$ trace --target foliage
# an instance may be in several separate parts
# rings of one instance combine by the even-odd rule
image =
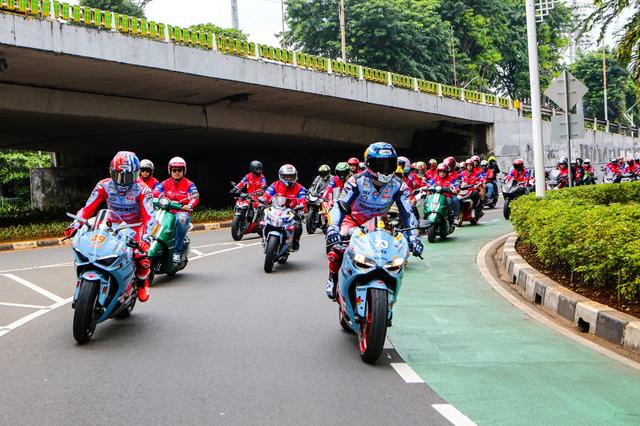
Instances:
[[[629,72],[610,51],[606,54],[607,72],[607,89],[609,120],[613,122],[631,124],[624,115],[627,110],[636,103],[636,96],[637,88]],[[602,51],[583,54],[571,67],[571,72],[579,79],[585,83],[589,90],[584,99],[585,115],[592,117],[604,117],[604,89],[602,67]],[[637,109],[632,113],[635,123],[640,122],[640,114]]]
[[[585,285],[597,287],[615,286],[622,298],[634,301],[640,294],[640,212],[640,205],[637,201],[640,194],[640,182],[622,184],[600,185],[560,190],[549,194],[543,199],[537,199],[534,194],[517,199],[512,205],[511,221],[523,242],[536,248],[538,258],[547,266],[567,269],[575,272]]]
[[[595,10],[583,23],[583,31],[589,31],[599,25],[601,29],[600,36],[600,42],[604,39],[606,33],[610,25],[618,18],[632,9],[633,13],[632,17],[628,20],[621,32],[621,36],[616,48],[616,54],[621,64],[625,67],[629,66],[634,79],[639,86],[640,84],[640,56],[637,51],[640,46],[640,0],[594,0]]]
[[[0,170],[4,171],[0,175],[0,187],[2,187],[2,192],[4,196],[26,197],[30,190],[29,186],[30,170],[34,168],[43,167],[50,167],[51,161],[49,154],[40,152],[4,150],[0,152]]]
[[[69,224],[69,222],[57,221],[59,222],[53,222],[37,224],[30,224],[5,227],[0,227],[0,242],[26,241],[49,238],[55,238],[62,237],[65,229]]]
[[[147,4],[153,0],[81,0],[80,5],[118,13],[141,18],[145,17],[144,10]]]
[[[202,32],[213,33],[217,35],[221,35],[227,37],[237,39],[243,41],[247,41],[248,35],[242,31],[237,29],[231,28],[223,28],[211,23],[202,23],[204,24],[193,25],[189,27],[190,29]]]

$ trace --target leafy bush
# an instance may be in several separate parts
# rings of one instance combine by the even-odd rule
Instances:
[[[626,184],[600,185],[549,192],[545,199],[537,199],[534,194],[519,198],[513,203],[511,221],[523,242],[534,247],[541,262],[547,266],[571,270],[583,284],[591,286],[615,286],[622,297],[633,301],[640,293],[640,203],[640,182]]]

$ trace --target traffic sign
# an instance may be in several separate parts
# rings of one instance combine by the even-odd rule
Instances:
[[[585,137],[586,133],[584,125],[584,115],[580,109],[580,113],[569,115],[571,121],[569,126],[567,126],[567,115],[556,115],[551,118],[552,128],[552,139],[563,141],[567,139],[567,128],[569,127],[571,132],[571,139],[582,139]]]
[[[544,93],[545,96],[550,99],[564,111],[568,111],[581,101],[584,95],[588,92],[588,88],[579,80],[568,72],[564,72],[554,80]],[[565,80],[565,75],[568,76],[568,97],[566,93],[567,82]],[[568,99],[568,106],[567,103],[567,97]]]

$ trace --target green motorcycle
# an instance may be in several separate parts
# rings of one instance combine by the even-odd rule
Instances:
[[[175,245],[175,235],[176,215],[170,210],[180,210],[183,206],[179,203],[163,198],[158,199],[154,198],[155,216],[157,223],[157,228],[154,234],[154,240],[149,249],[148,256],[151,262],[151,271],[149,280],[151,284],[156,274],[166,274],[173,277],[177,272],[185,268],[188,262],[188,255],[190,251],[190,239],[185,235],[185,242],[181,254],[181,260],[177,264],[173,262],[173,253]]]
[[[444,194],[453,192],[448,188],[444,188],[440,186],[436,186],[427,188],[429,194],[426,198],[424,210],[424,217],[429,221],[429,227],[427,233],[427,238],[430,243],[434,243],[438,234],[443,239],[455,231],[455,225],[449,221],[448,206],[447,198]]]

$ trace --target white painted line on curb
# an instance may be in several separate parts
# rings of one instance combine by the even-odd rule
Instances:
[[[69,303],[74,299],[71,297],[67,299],[62,299],[58,302],[51,305],[28,315],[19,319],[8,325],[0,328],[0,337],[33,320],[43,315]]]
[[[444,417],[449,421],[456,426],[477,426],[475,422],[474,422],[450,404],[433,404],[432,407],[440,413]]]
[[[390,364],[393,368],[401,377],[406,383],[414,384],[421,383],[426,383],[407,363],[392,363]]]
[[[1,274],[4,276],[32,290],[56,302],[60,302],[64,300],[64,299],[42,288],[19,277],[12,274]]]
[[[22,304],[16,303],[0,302],[0,306],[15,307],[23,308],[38,309],[43,309],[47,308],[46,306],[36,305]]]

